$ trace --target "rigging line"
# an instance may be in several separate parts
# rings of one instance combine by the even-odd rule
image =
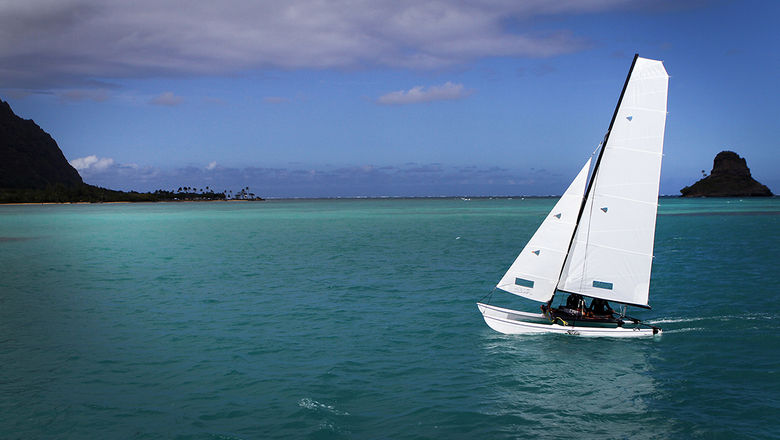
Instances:
[[[595,202],[592,197],[590,203],[590,208],[588,214],[588,227],[585,235],[583,255],[582,273],[580,278],[580,282],[579,291],[583,291],[583,284],[585,277],[587,262],[587,249],[589,245],[589,236],[591,231],[592,223],[592,219],[593,207]],[[591,185],[595,186],[596,180],[598,175],[595,171],[592,177]],[[583,203],[588,204],[587,198],[590,193],[586,195],[586,199]],[[576,238],[573,238],[573,241],[576,241]],[[601,159],[601,156],[598,157]]]
[[[593,151],[591,155],[591,157],[593,157],[599,149],[600,148],[601,148],[603,144],[603,139]],[[606,136],[606,132],[604,136],[605,138]]]
[[[582,276],[580,278],[580,284],[579,291],[583,291],[583,283],[585,276],[585,270],[587,262],[587,248],[589,244],[589,238],[592,222],[591,222],[593,205],[596,201],[591,201],[590,211],[588,213],[588,227],[585,239],[585,248],[583,262]],[[609,134],[609,129],[605,134],[603,140],[599,143],[599,147],[592,154],[593,156],[600,147],[601,151],[596,163],[591,180],[590,185],[595,186],[595,181],[597,177],[597,169],[604,151],[605,143]],[[590,186],[584,197],[583,204],[587,204],[587,198],[590,193]],[[582,217],[582,209],[580,213],[580,218],[578,218],[578,227]],[[575,241],[574,234],[571,242]]]
[[[497,287],[494,287],[490,292],[478,300],[478,302],[483,302],[487,297],[487,303],[489,304],[490,299],[495,291]]]

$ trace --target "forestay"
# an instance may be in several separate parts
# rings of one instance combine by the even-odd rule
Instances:
[[[668,75],[661,62],[637,57],[627,82],[594,172],[582,213],[558,286],[560,290],[632,305],[647,306],[652,259],[661,162],[667,103]]]
[[[499,289],[537,301],[546,302],[553,296],[572,237],[584,195],[587,178],[591,163],[590,158],[533,236],[497,285]]]

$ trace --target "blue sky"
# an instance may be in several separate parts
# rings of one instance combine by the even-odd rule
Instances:
[[[778,2],[589,0],[575,1],[350,1],[158,1],[33,0],[0,4],[0,95],[21,117],[33,119],[53,136],[87,183],[118,189],[149,190],[190,186],[236,190],[247,185],[257,194],[273,197],[492,195],[560,195],[601,139],[608,124],[634,53],[663,61],[671,77],[661,194],[674,194],[710,170],[715,153],[730,148],[746,158],[754,177],[776,192],[780,189],[777,106],[780,59],[776,26],[780,13]]]

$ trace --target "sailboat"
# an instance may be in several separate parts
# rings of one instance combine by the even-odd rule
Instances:
[[[588,160],[494,289],[541,302],[541,314],[519,311],[478,302],[478,308],[488,326],[503,334],[552,333],[586,336],[632,337],[660,335],[661,329],[626,315],[627,306],[649,308],[649,291],[663,144],[667,107],[668,75],[661,61],[642,58],[637,53],[634,58],[607,131],[601,144],[591,172],[592,158]],[[566,304],[554,307],[554,299],[567,298]],[[618,313],[612,310],[608,303],[619,305]]]

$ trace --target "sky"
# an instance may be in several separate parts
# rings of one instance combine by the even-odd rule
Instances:
[[[87,183],[114,189],[147,191],[185,186],[235,191],[246,186],[263,197],[307,197],[535,195],[560,195],[598,145],[606,131],[634,54],[663,61],[671,79],[660,194],[675,195],[710,171],[715,154],[728,148],[745,157],[755,179],[780,192],[777,108],[780,62],[779,1],[511,0],[463,1],[347,0],[232,1],[0,0],[0,94],[22,118],[35,120],[55,141]]]

